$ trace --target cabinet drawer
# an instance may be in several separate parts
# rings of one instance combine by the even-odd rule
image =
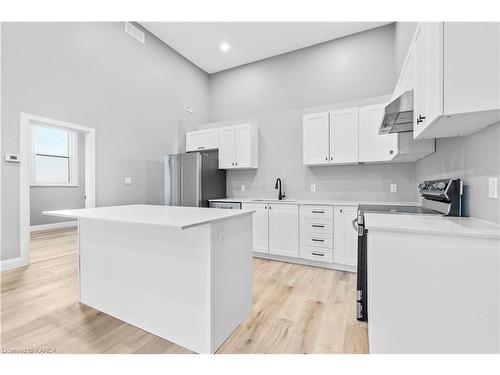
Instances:
[[[315,206],[304,205],[302,208],[304,213],[304,217],[315,218],[333,219],[333,207],[331,206]]]
[[[325,249],[313,247],[305,246],[304,245],[301,249],[301,258],[311,260],[332,263],[333,261],[333,250],[331,249]]]
[[[330,219],[313,218],[305,217],[303,221],[303,231],[306,233],[332,233],[332,220]]]
[[[305,233],[303,236],[303,244],[304,246],[308,246],[326,248],[332,248],[332,235],[330,234],[315,234]]]

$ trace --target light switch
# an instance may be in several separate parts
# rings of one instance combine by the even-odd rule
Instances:
[[[390,191],[393,193],[397,192],[397,184],[391,184],[390,187]]]
[[[131,177],[125,177],[124,182],[126,185],[130,185],[132,182],[132,181]]]
[[[315,184],[311,184],[311,192],[316,192],[316,185]]]
[[[244,192],[246,191],[246,185],[245,184],[241,184],[241,191]]]
[[[498,197],[498,178],[494,177],[493,178],[489,178],[488,194],[488,198],[493,199],[497,199]]]

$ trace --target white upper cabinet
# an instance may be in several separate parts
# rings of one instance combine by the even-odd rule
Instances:
[[[241,124],[237,125],[219,128],[219,169],[225,169],[248,168],[258,168],[258,130],[256,126],[252,124]]]
[[[194,151],[198,151],[214,149],[218,149],[218,129],[214,128],[215,129],[210,129],[197,131],[187,132],[186,135],[186,152]]]
[[[413,42],[415,57],[414,116],[414,138],[419,139],[468,135],[500,120],[500,71],[499,64],[500,42],[500,23],[449,22],[441,23],[420,23],[417,28]]]
[[[235,168],[236,153],[235,152],[236,145],[235,138],[235,127],[225,127],[219,129],[219,145],[220,143],[219,152],[219,168],[224,169]]]
[[[351,108],[344,110],[330,112],[330,164],[341,164],[358,163],[358,108]]]
[[[367,106],[359,108],[359,162],[372,162],[389,161],[394,157],[397,150],[397,142],[398,134],[378,134],[379,130],[384,114],[385,108],[385,104],[379,104],[377,105]]]
[[[329,164],[329,160],[330,156],[329,151],[329,116],[328,112],[306,115],[303,118],[303,165],[314,165]]]

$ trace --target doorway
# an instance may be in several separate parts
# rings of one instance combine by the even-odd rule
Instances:
[[[33,183],[44,186],[43,176],[47,174],[47,165],[52,165],[50,174],[51,186],[74,186],[78,176],[71,172],[76,170],[75,159],[71,157],[71,144],[74,144],[78,134],[84,138],[84,208],[95,207],[95,129],[70,123],[21,112],[20,119],[20,157],[21,161],[20,170],[20,250],[21,266],[31,264],[31,251],[30,246],[31,238],[30,209],[31,203],[30,190]],[[54,150],[53,154],[34,151],[36,129],[44,130],[51,129],[55,136],[68,134],[68,155]],[[39,176],[35,175],[37,167],[40,172]],[[72,163],[74,168],[70,167]]]

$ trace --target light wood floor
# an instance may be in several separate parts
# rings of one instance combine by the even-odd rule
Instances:
[[[77,274],[76,229],[40,232],[32,235],[32,265],[16,270],[3,272],[1,280],[1,344],[2,348],[53,347],[57,353],[190,353],[188,350],[89,307],[78,303]],[[367,326],[355,320],[355,274],[260,259],[254,259],[254,302],[252,311],[248,317],[221,347],[217,353],[367,353]]]

